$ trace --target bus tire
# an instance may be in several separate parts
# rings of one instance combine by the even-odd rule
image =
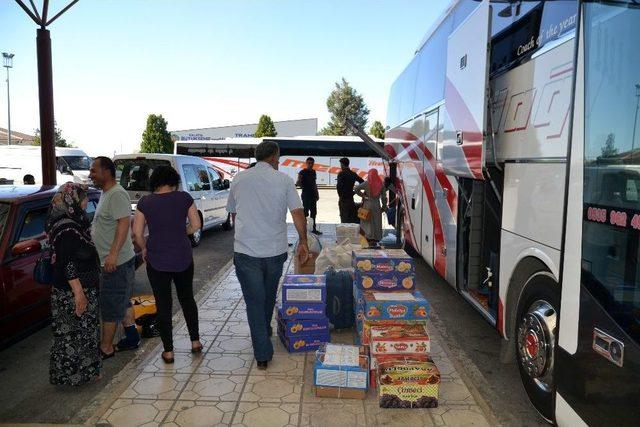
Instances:
[[[514,340],[516,361],[524,388],[532,404],[544,419],[552,423],[554,417],[556,388],[554,378],[554,364],[558,333],[560,298],[560,288],[550,272],[542,270],[532,274],[525,283],[518,301]]]

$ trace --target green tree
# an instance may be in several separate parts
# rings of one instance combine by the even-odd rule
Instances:
[[[381,122],[379,121],[374,121],[374,122],[371,127],[369,133],[375,137],[380,139],[384,139],[385,135],[385,129]]]
[[[362,96],[342,77],[341,82],[335,82],[335,87],[327,99],[327,107],[331,115],[330,120],[326,127],[322,129],[320,133],[324,135],[354,135],[355,133],[352,128],[348,126],[345,119],[349,118],[361,129],[365,128],[368,120],[369,110],[366,105]]]
[[[57,147],[73,147],[72,143],[68,143],[62,135],[62,130],[57,127],[57,123],[54,121],[54,145]],[[41,146],[41,134],[40,129],[35,129],[34,145]]]
[[[254,134],[255,138],[268,137],[273,137],[277,136],[277,131],[276,131],[274,123],[271,118],[267,115],[261,115],[257,128]]]
[[[618,149],[615,145],[615,134],[609,133],[606,138],[605,145],[601,149],[601,156],[599,156],[598,160],[604,160],[608,158],[615,157],[618,153]]]
[[[173,142],[170,134],[167,130],[167,121],[160,115],[150,114],[147,119],[146,128],[142,135],[142,140],[140,150],[143,153],[173,153]]]

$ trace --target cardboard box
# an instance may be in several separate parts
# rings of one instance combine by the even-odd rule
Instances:
[[[326,317],[326,303],[316,303],[294,302],[283,303],[278,309],[281,319],[320,319]]]
[[[314,385],[319,388],[330,388],[335,390],[326,390],[322,393],[340,394],[340,392],[349,389],[359,389],[366,392],[369,380],[369,358],[366,347],[362,346],[358,346],[334,344],[327,344],[319,349],[316,353],[316,358],[314,366]]]
[[[330,337],[329,333],[299,336],[293,337],[286,337],[279,332],[278,336],[289,353],[294,353],[314,351],[330,341]]]
[[[335,387],[331,387],[315,386],[315,393],[316,397],[327,398],[350,399],[358,399],[362,400],[366,399],[367,393],[366,389],[345,388]]]
[[[278,322],[278,327],[282,332],[285,337],[292,337],[306,335],[320,334],[329,333],[329,322],[328,318],[308,319],[283,319],[279,310],[276,317]]]
[[[378,368],[379,364],[388,364],[390,363],[398,365],[409,365],[430,362],[433,360],[427,355],[413,354],[407,354],[405,355],[378,355],[370,358],[370,386],[373,390],[377,388]]]
[[[317,258],[319,254],[314,252],[310,252],[308,260],[303,264],[301,264],[298,257],[294,255],[295,260],[294,261],[294,274],[302,274],[313,275],[315,272],[315,263]]]
[[[414,274],[406,274],[394,272],[374,274],[364,273],[357,271],[356,270],[354,283],[358,287],[365,290],[398,291],[402,291],[413,290],[415,287],[415,278]]]
[[[409,275],[415,274],[415,265],[413,260],[403,249],[387,249],[385,250],[354,250],[352,253],[352,265],[356,271],[365,274],[378,274],[383,273],[385,274],[394,272]]]
[[[387,319],[398,320],[419,320],[428,319],[430,308],[428,302],[419,291],[391,292],[369,291],[365,291],[355,288],[356,320],[383,320]]]
[[[356,322],[356,326],[358,334],[361,340],[362,345],[370,345],[371,329],[374,326],[407,326],[411,327],[414,325],[422,325],[426,330],[426,320],[362,320]]]
[[[413,325],[408,325],[403,325],[372,326],[370,332],[371,336],[370,351],[371,355],[375,357],[381,354],[386,355],[393,355],[416,354],[428,355],[430,351],[430,340],[425,327],[419,324]]]
[[[293,302],[326,303],[326,283],[324,275],[286,275],[283,281],[282,290],[282,303]]]
[[[380,407],[387,408],[433,408],[438,406],[440,375],[436,365],[432,362],[424,362],[412,363],[387,361],[378,363],[378,389]]]

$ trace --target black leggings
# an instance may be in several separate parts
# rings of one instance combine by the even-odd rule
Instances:
[[[156,270],[147,262],[147,273],[154,295],[156,301],[157,315],[156,322],[163,344],[165,352],[173,351],[172,324],[172,303],[171,280],[175,283],[177,296],[185,318],[191,341],[195,341],[199,340],[198,310],[193,294],[193,281],[194,267],[193,263],[185,270],[181,272],[165,272]]]

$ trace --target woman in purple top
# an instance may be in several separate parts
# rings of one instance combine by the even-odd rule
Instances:
[[[133,229],[135,241],[142,251],[147,267],[147,273],[155,297],[157,310],[157,324],[164,347],[162,358],[167,363],[174,363],[172,331],[172,304],[171,281],[175,283],[176,291],[187,325],[192,345],[192,353],[202,352],[202,345],[199,340],[198,313],[193,294],[193,278],[194,268],[191,244],[188,235],[201,228],[201,222],[193,198],[188,193],[176,190],[180,180],[178,173],[171,166],[158,166],[152,173],[149,182],[152,193],[142,198],[137,205]],[[149,233],[148,238],[144,239],[144,230],[147,225]]]

